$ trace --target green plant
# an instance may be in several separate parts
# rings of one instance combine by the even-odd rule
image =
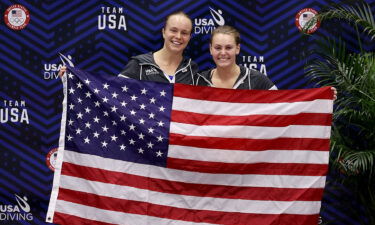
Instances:
[[[374,17],[370,7],[365,1],[351,5],[335,5],[323,10],[305,25],[304,30],[305,34],[314,24],[318,19],[323,25],[323,21],[343,22],[352,27],[357,38],[358,51],[349,51],[343,37],[333,35],[328,32],[318,35],[313,35],[316,40],[316,47],[309,52],[309,57],[305,69],[308,77],[320,86],[335,86],[338,91],[338,98],[335,102],[331,143],[330,161],[335,168],[345,175],[342,181],[350,185],[357,193],[362,205],[366,206],[371,224],[375,224],[375,179],[373,178],[375,170],[375,52],[364,50],[362,40],[367,37],[372,43],[375,38],[375,26]]]

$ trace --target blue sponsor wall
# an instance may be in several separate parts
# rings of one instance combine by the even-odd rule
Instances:
[[[57,75],[61,62],[58,52],[64,53],[78,68],[117,76],[132,55],[158,50],[162,45],[161,29],[166,15],[174,11],[183,10],[191,16],[194,24],[193,35],[186,53],[196,61],[202,70],[214,66],[208,50],[209,35],[214,27],[221,23],[235,26],[240,32],[242,36],[241,52],[237,63],[259,70],[269,76],[279,89],[293,89],[314,87],[304,75],[304,50],[312,44],[311,38],[303,38],[297,26],[298,13],[305,9],[319,10],[332,1],[324,0],[290,1],[286,0],[266,0],[246,1],[242,0],[214,1],[201,0],[179,1],[166,0],[86,1],[51,0],[45,1],[15,1],[1,0],[0,5],[0,81],[0,102],[1,110],[0,141],[0,224],[44,224],[53,178],[53,164],[59,136],[63,94],[61,82]],[[345,225],[367,224],[361,208],[357,203],[349,189],[333,182],[326,187],[322,205],[321,223]],[[9,7],[18,4],[28,10],[29,22],[21,27],[8,26],[9,22],[17,23],[17,12],[10,16]],[[316,33],[328,30],[339,33],[355,44],[355,38],[351,29],[340,25],[321,24]],[[375,13],[375,1],[368,1]],[[375,49],[374,45],[369,42],[366,48]],[[328,179],[334,181],[334,174],[329,174]],[[349,214],[348,210],[357,210]]]

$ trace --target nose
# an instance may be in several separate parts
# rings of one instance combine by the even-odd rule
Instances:
[[[182,35],[181,36],[181,32],[177,32],[176,37],[180,39]]]

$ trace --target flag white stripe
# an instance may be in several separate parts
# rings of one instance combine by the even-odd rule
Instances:
[[[56,212],[68,214],[87,219],[103,222],[116,224],[137,225],[148,225],[152,224],[163,225],[171,225],[169,224],[178,225],[192,225],[192,222],[168,219],[136,214],[126,213],[108,210],[99,209],[94,207],[87,206],[66,201],[59,200],[56,208]],[[207,225],[213,225],[208,223],[196,223],[194,224]]]
[[[172,194],[131,187],[86,180],[81,178],[66,176],[60,176],[65,181],[60,184],[62,188],[100,195],[114,198],[152,203],[153,204],[180,208],[202,210],[210,210],[224,212],[233,212],[261,214],[293,214],[310,215],[319,213],[320,207],[320,201],[282,201],[229,199],[209,197],[200,197],[177,194]],[[109,190],[117,190],[115,191],[107,191]]]
[[[170,145],[169,148],[168,156],[174,158],[194,160],[203,161],[213,162],[234,163],[255,163],[259,162],[272,163],[302,163],[323,164],[327,164],[328,160],[329,152],[327,151],[294,150],[277,150],[255,151],[226,150],[218,149],[211,149],[199,148],[175,145]]]
[[[172,107],[173,110],[177,110],[189,112],[201,113],[205,114],[209,113],[213,115],[243,116],[246,115],[294,115],[301,112],[308,113],[332,113],[332,100],[322,100],[320,99],[311,101],[303,102],[281,103],[237,103],[221,102],[217,102],[202,100],[197,100],[178,97],[174,97]]]
[[[170,126],[170,132],[172,133],[193,136],[215,137],[230,138],[236,138],[259,139],[272,139],[281,137],[290,138],[319,138],[328,139],[330,136],[330,126],[316,126],[292,125],[285,127],[271,127],[249,126],[237,126],[203,125],[196,125],[172,122]]]
[[[63,84],[63,92],[64,94],[62,115],[61,122],[60,132],[59,143],[57,158],[55,165],[55,169],[54,176],[48,209],[46,216],[46,222],[52,223],[57,202],[57,199],[60,181],[61,167],[62,167],[65,145],[65,129],[67,121],[67,78],[68,80],[66,71],[62,77],[61,77]]]
[[[226,174],[216,174],[200,173],[171,169],[155,166],[140,164],[105,158],[87,154],[82,154],[66,150],[65,149],[64,157],[64,161],[79,165],[96,168],[101,168],[112,171],[121,172],[125,172],[131,174],[145,177],[190,183],[203,184],[210,184],[236,186],[268,187],[285,188],[323,188],[326,180],[325,176],[304,176],[282,175],[248,175]]]

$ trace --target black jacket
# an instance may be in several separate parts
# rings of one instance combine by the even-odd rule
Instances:
[[[167,75],[165,75],[158,65],[155,63],[152,52],[132,57],[124,69],[119,75],[121,77],[131,78],[141,80],[153,81],[167,83],[181,83],[195,85],[196,75],[198,71],[198,65],[189,58],[184,58],[178,67],[174,75],[174,81],[170,80]]]
[[[233,87],[233,89],[248,89],[269,90],[277,90],[277,88],[267,76],[259,72],[259,71],[240,66],[240,74],[235,83]],[[206,71],[198,73],[197,76],[197,81],[195,82],[197,85],[214,87],[213,83],[212,82],[212,69]]]

